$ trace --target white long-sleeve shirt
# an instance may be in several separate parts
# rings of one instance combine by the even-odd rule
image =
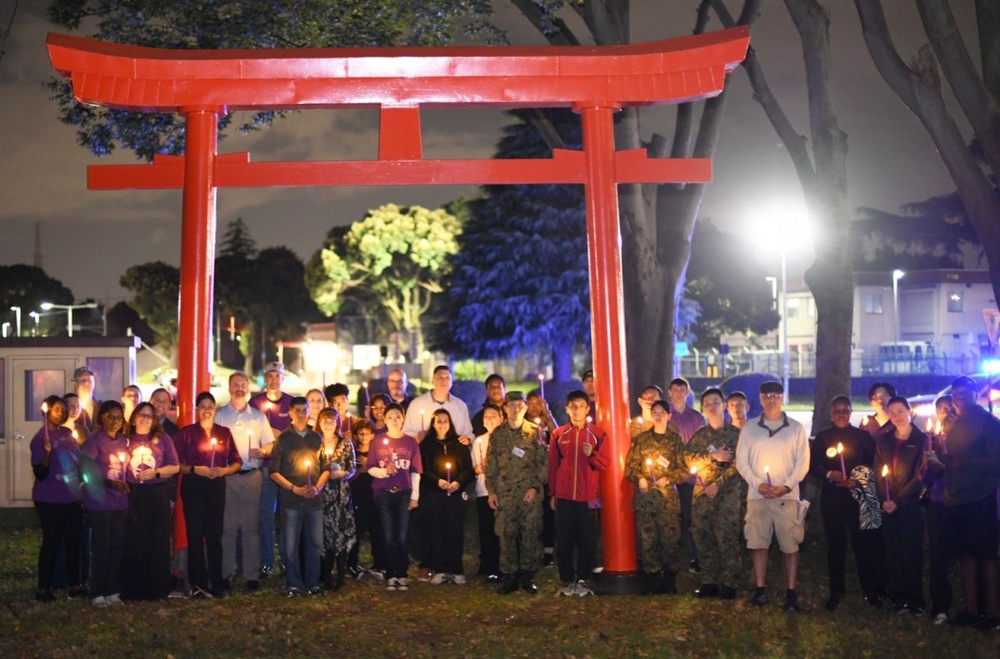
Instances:
[[[472,439],[474,435],[467,405],[460,399],[450,394],[444,403],[438,403],[433,398],[431,391],[413,399],[408,407],[403,429],[404,433],[419,438],[419,432],[428,430],[432,421],[432,414],[441,407],[448,411],[457,434]],[[420,415],[422,409],[424,414]]]
[[[799,500],[799,484],[805,477],[809,469],[810,453],[808,439],[803,425],[784,414],[781,421],[766,421],[762,416],[748,421],[741,431],[736,452],[736,468],[748,484],[748,500],[765,498],[757,491],[760,485],[769,481],[764,467],[769,467],[770,481],[773,486],[784,485],[791,489],[782,499]]]

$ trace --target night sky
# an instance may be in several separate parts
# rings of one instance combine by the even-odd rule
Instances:
[[[57,122],[57,107],[42,84],[53,74],[44,46],[45,34],[56,29],[45,20],[42,2],[21,2],[0,66],[0,228],[0,265],[33,261],[35,223],[41,221],[43,268],[72,289],[78,300],[92,298],[114,304],[128,295],[118,284],[119,277],[130,265],[156,260],[179,263],[181,192],[90,192],[85,189],[87,164],[135,162],[131,154],[122,152],[101,160],[77,146],[74,129]],[[923,128],[886,86],[871,63],[851,0],[831,0],[837,112],[849,141],[849,198],[851,207],[870,206],[894,212],[902,204],[955,190]],[[759,106],[753,101],[745,74],[737,69],[715,160],[715,180],[706,193],[701,213],[742,237],[753,230],[750,220],[762,208],[781,202],[802,209],[801,188],[786,153]],[[260,247],[285,244],[306,260],[319,247],[329,228],[359,220],[367,210],[388,202],[434,207],[475,189],[466,187],[370,188],[284,188],[220,190],[219,198],[219,237],[229,221],[242,216]],[[377,114],[373,111],[312,111],[280,120],[269,130],[246,137],[232,134],[220,144],[220,153],[249,151],[253,160],[360,159],[377,156]],[[781,2],[767,2],[752,39],[770,83],[800,133],[809,133],[799,37]],[[490,157],[504,119],[498,110],[436,110],[423,112],[425,158]],[[633,2],[633,42],[689,35],[696,2],[649,0]],[[885,2],[894,39],[905,60],[913,56],[924,40],[913,3]],[[972,0],[957,0],[951,3],[977,62]],[[670,137],[671,108],[644,111],[643,137],[657,131]],[[518,45],[542,44],[519,17],[509,17],[503,22]],[[7,24],[11,2],[0,2],[0,23]],[[792,267],[807,265],[810,256],[803,253]]]

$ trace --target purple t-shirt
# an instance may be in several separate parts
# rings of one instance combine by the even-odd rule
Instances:
[[[142,482],[139,478],[139,473],[148,470],[157,470],[165,466],[178,464],[177,454],[172,440],[165,433],[151,438],[147,435],[137,433],[130,437],[129,454],[126,473],[126,479],[130,484],[143,485],[148,485],[166,482],[166,478],[153,478]]]
[[[289,393],[282,393],[280,399],[276,401],[269,399],[266,391],[256,394],[249,399],[248,404],[262,411],[267,417],[275,436],[287,429],[291,425],[290,408],[292,397]]]
[[[685,407],[684,411],[679,413],[675,412],[671,412],[670,422],[675,425],[685,444],[689,442],[694,433],[700,428],[706,425],[706,421],[702,415],[691,407]]]
[[[242,464],[242,459],[230,430],[224,426],[214,424],[210,434],[197,423],[186,426],[177,432],[173,440],[177,459],[179,464],[191,466],[218,467],[228,467],[233,464]],[[211,443],[212,438],[216,439],[215,446]]]
[[[92,464],[84,469],[83,501],[87,510],[104,511],[127,510],[129,502],[127,494],[105,486],[104,480],[123,481],[125,468],[128,458],[128,440],[123,433],[112,439],[102,428],[89,436],[81,449],[81,454],[92,459]]]
[[[373,478],[373,495],[377,496],[383,491],[395,488],[406,490],[412,490],[411,473],[419,473],[423,471],[418,442],[412,436],[404,435],[399,438],[391,438],[386,436],[373,440],[370,446],[367,463],[367,468],[377,467],[386,468],[391,461],[395,465],[397,472],[387,478]]]
[[[80,490],[79,469],[80,449],[69,428],[61,427],[48,432],[51,448],[49,459],[49,472],[46,478],[41,480],[35,479],[32,490],[32,500],[47,503],[71,503],[80,500]],[[45,428],[43,427],[30,442],[31,465],[39,465],[44,458],[44,450]]]

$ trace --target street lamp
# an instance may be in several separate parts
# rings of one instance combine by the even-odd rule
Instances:
[[[898,353],[898,346],[900,331],[898,300],[898,282],[906,273],[900,269],[895,269],[892,274],[893,306],[894,316],[893,314],[894,324],[894,353]]]
[[[73,309],[92,309],[97,307],[97,303],[92,303],[77,305],[64,305],[47,302],[42,302],[41,308],[46,311],[54,309],[64,310],[67,311],[67,329],[69,337],[73,337]]]
[[[21,306],[12,306],[10,309],[15,312],[15,318],[16,336],[21,337]]]
[[[32,329],[32,336],[37,336],[40,319],[40,314],[33,310],[28,315],[34,319],[34,325]]]

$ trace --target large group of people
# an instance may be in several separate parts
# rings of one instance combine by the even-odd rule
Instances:
[[[350,388],[340,383],[296,397],[283,391],[284,366],[275,362],[264,367],[265,390],[251,397],[249,376],[237,371],[229,379],[229,402],[220,409],[209,391],[195,398],[196,422],[180,429],[169,420],[170,394],[160,388],[145,402],[138,387],[127,387],[120,402],[94,399],[94,374],[85,367],[74,372],[74,392],[44,399],[42,427],[32,441],[33,495],[42,531],[36,598],[48,602],[61,587],[101,608],[127,600],[172,597],[220,598],[240,579],[248,592],[281,568],[289,598],[340,590],[348,578],[375,577],[390,591],[409,590],[412,557],[432,585],[467,583],[464,556],[466,507],[471,495],[478,518],[479,575],[503,593],[538,593],[534,575],[555,557],[561,597],[593,595],[600,510],[600,479],[613,459],[605,432],[595,424],[593,385],[565,396],[566,424],[558,425],[541,392],[510,391],[497,373],[486,379],[486,400],[474,416],[452,392],[453,375],[447,365],[435,368],[430,392],[412,398],[402,369],[389,372],[387,394],[364,394],[362,415],[350,415]],[[784,391],[780,382],[766,381],[758,391],[762,415],[748,420],[748,396],[711,387],[700,394],[700,413],[690,404],[691,388],[683,378],[642,389],[624,466],[633,494],[639,562],[651,593],[676,593],[682,568],[701,576],[694,597],[732,599],[749,588],[748,607],[766,606],[768,551],[775,540],[784,559],[784,611],[801,611],[797,591],[799,556],[809,506],[800,489],[808,474],[822,482],[819,506],[826,538],[829,612],[837,609],[847,594],[845,567],[848,543],[853,549],[862,596],[869,606],[924,615],[924,537],[929,551],[929,616],[933,621],[995,628],[999,617],[997,560],[1000,422],[977,404],[978,385],[964,376],[936,403],[937,417],[926,429],[915,426],[909,404],[888,382],[875,382],[868,394],[874,412],[854,427],[850,396],[838,396],[830,402],[830,426],[810,441],[804,427],[783,411]],[[949,570],[958,561],[964,608],[954,616]],[[359,547],[366,540],[373,563],[362,567]],[[281,521],[275,553],[275,513]]]

